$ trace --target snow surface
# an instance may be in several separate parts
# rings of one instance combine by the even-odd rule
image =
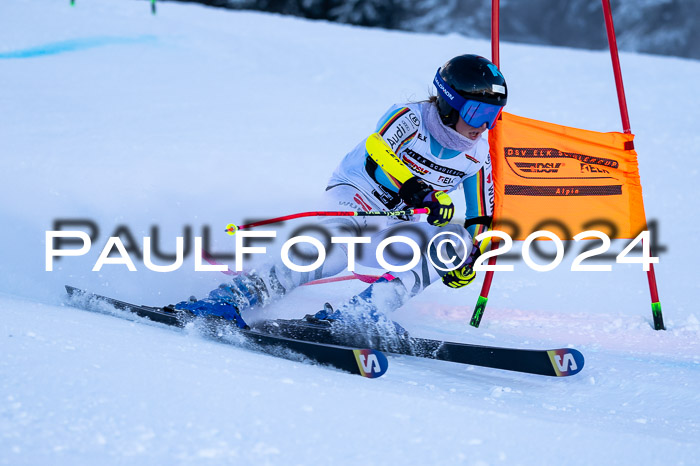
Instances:
[[[386,376],[371,380],[210,341],[195,334],[64,306],[64,283],[127,300],[157,305],[205,294],[225,277],[217,273],[195,273],[192,255],[176,273],[155,273],[136,260],[137,273],[115,264],[91,271],[109,235],[124,224],[138,243],[158,224],[161,249],[171,253],[186,224],[200,237],[203,225],[211,227],[212,252],[233,252],[231,239],[220,231],[226,223],[314,209],[337,160],[371,131],[376,120],[392,103],[425,98],[435,69],[452,56],[469,51],[490,56],[488,41],[365,29],[258,13],[221,11],[188,4],[162,4],[154,18],[145,2],[92,1],[4,0],[0,4],[0,154],[0,464],[700,464],[700,331],[697,272],[700,201],[697,196],[700,100],[694,91],[700,71],[698,61],[633,54],[620,55],[649,219],[658,220],[660,242],[667,247],[656,269],[667,332],[653,331],[646,278],[640,267],[615,265],[612,273],[570,273],[564,263],[553,272],[537,273],[518,263],[515,272],[496,274],[484,320],[479,330],[467,325],[481,284],[457,291],[436,284],[393,315],[413,335],[495,345],[546,349],[573,345],[587,357],[584,371],[575,377],[556,379],[393,356]],[[510,87],[509,112],[597,131],[621,130],[608,53],[507,44],[501,45],[501,64]],[[57,218],[94,220],[101,230],[88,256],[58,259],[53,272],[45,272],[45,233]],[[365,286],[360,281],[300,288],[267,312],[267,316],[297,317],[318,310],[324,301],[340,302]]]

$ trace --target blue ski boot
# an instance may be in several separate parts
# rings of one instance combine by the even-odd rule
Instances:
[[[183,301],[174,305],[174,309],[188,311],[198,317],[216,317],[235,322],[238,327],[245,329],[249,328],[242,317],[241,312],[250,308],[267,304],[270,299],[269,291],[264,281],[257,275],[253,273],[237,275],[230,283],[222,284],[216,289],[211,291],[208,297],[200,300],[193,300]]]
[[[328,303],[324,304],[324,309],[313,315],[307,315],[304,320],[310,326],[329,329],[334,338],[336,344],[351,346],[361,346],[390,351],[397,348],[405,348],[410,342],[410,337],[407,331],[399,324],[388,318],[386,314],[401,306],[407,300],[408,294],[400,280],[396,279],[390,281],[382,278],[351,299],[336,310]]]

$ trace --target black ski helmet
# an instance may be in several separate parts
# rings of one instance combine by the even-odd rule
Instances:
[[[500,106],[505,106],[507,101],[507,86],[504,76],[492,62],[483,57],[470,54],[465,54],[453,58],[446,62],[439,71],[440,77],[463,98]],[[454,127],[459,117],[459,111],[451,106],[438,92],[437,101],[438,111],[443,123],[448,126]]]

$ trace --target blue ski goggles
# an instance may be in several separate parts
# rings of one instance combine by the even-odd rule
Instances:
[[[439,68],[433,81],[441,97],[453,108],[458,111],[461,118],[471,127],[478,128],[486,123],[488,129],[492,129],[496,121],[503,110],[503,106],[491,104],[465,98],[460,95],[445,82],[440,75],[440,70]]]

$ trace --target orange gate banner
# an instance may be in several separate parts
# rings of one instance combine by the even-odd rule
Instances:
[[[543,230],[552,231],[563,240],[572,239],[576,234],[588,230],[602,231],[612,238],[634,238],[646,228],[646,222],[636,154],[633,148],[633,135],[616,132],[602,133],[562,126],[521,117],[503,112],[502,118],[489,135],[495,190],[494,229],[506,232],[515,240],[524,240],[532,231]]]

